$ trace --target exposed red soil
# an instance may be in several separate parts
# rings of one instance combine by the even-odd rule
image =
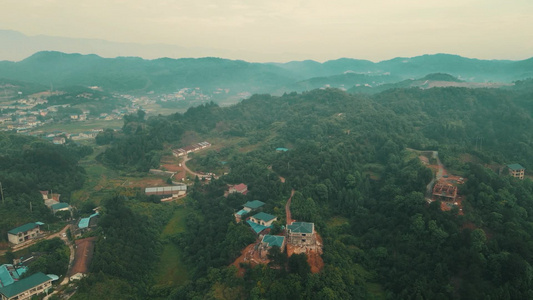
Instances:
[[[287,244],[287,253],[289,257],[293,254],[305,253],[307,256],[307,261],[310,266],[312,273],[316,273],[320,272],[323,268],[324,264],[323,260],[321,256],[322,252],[322,246],[323,244],[321,236],[315,232],[318,247],[315,251],[315,249],[311,249],[304,247],[294,246]]]
[[[259,252],[255,250],[256,247],[260,242],[259,238],[257,241],[249,245],[244,249],[242,250],[241,254],[231,265],[236,266],[238,270],[237,275],[243,277],[246,270],[239,265],[242,263],[248,263],[252,266],[260,264],[269,264],[269,259],[263,259],[259,256]]]
[[[291,194],[288,200],[285,208],[286,212],[286,224],[291,224],[296,220],[292,219],[290,208],[290,204],[293,196],[296,190],[292,189]]]
[[[97,237],[92,237],[83,239],[76,240],[76,249],[75,254],[74,263],[69,275],[70,276],[74,275],[78,273],[82,273],[84,274],[88,272],[90,263],[93,255],[94,243]]]

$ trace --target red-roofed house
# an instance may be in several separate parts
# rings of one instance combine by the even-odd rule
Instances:
[[[230,184],[229,188],[228,193],[240,193],[244,195],[246,195],[248,191],[247,189],[247,185],[246,185],[243,183],[235,185],[231,186]]]

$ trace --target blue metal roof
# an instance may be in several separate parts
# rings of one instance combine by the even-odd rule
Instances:
[[[276,151],[281,151],[285,152],[289,150],[289,149],[281,147],[277,148],[276,147]]]
[[[254,201],[249,201],[247,202],[242,206],[247,207],[248,207],[252,209],[256,209],[265,205],[265,203],[261,201],[257,200],[252,200]]]
[[[245,210],[241,210],[236,213],[236,214],[240,216],[245,215],[243,214],[249,213]]]
[[[0,287],[4,287],[12,284],[19,279],[21,275],[25,273],[28,269],[26,267],[16,268],[13,265],[9,264],[5,264],[0,266]]]
[[[100,214],[96,213],[95,213],[90,216],[86,218],[83,218],[79,221],[78,226],[80,229],[87,228],[88,228],[91,217],[92,218]]]
[[[271,227],[264,226],[253,222],[249,220],[245,221],[250,225],[256,234],[258,234],[262,231],[266,229]]]
[[[40,224],[34,223],[28,223],[8,231],[8,233],[15,235],[16,235],[21,232],[25,232],[29,230],[31,230],[37,227]]]
[[[65,208],[68,208],[69,207],[68,203],[56,203],[51,206],[52,210],[57,210]]]
[[[259,212],[253,216],[253,218],[267,222],[268,222],[276,218],[276,216],[271,215],[267,213],[261,212]]]
[[[285,237],[283,236],[265,235],[263,238],[262,242],[267,244],[270,247],[275,246],[282,247]]]

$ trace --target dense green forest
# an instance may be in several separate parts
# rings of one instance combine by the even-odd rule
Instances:
[[[528,169],[533,167],[532,119],[531,92],[526,88],[506,89],[433,88],[428,90],[412,89],[392,89],[372,96],[351,95],[335,89],[317,90],[301,94],[293,93],[281,96],[255,95],[235,106],[223,108],[213,104],[190,108],[186,113],[146,118],[142,112],[126,117],[122,134],[103,132],[98,136],[101,143],[110,145],[98,158],[113,168],[142,171],[157,165],[164,148],[184,146],[181,139],[187,131],[203,138],[216,137],[240,141],[235,145],[195,158],[195,165],[206,170],[223,161],[230,167],[230,173],[208,183],[195,182],[187,199],[186,231],[169,238],[186,254],[184,261],[190,271],[190,280],[179,286],[153,286],[149,277],[138,276],[139,262],[110,263],[120,257],[113,249],[125,249],[130,241],[123,238],[137,231],[120,222],[142,224],[127,208],[141,200],[111,201],[105,206],[113,216],[114,223],[104,222],[102,239],[97,246],[93,274],[85,283],[84,297],[90,298],[92,286],[101,288],[114,281],[116,288],[110,295],[119,296],[121,291],[130,291],[121,298],[224,299],[525,299],[533,298],[533,247],[531,236],[533,220],[533,184],[531,179],[519,180],[499,173],[500,167],[508,163],[520,163]],[[265,209],[284,221],[284,206],[292,188],[296,190],[293,200],[293,217],[314,223],[323,240],[325,268],[319,273],[311,274],[304,256],[294,255],[288,258],[274,251],[272,268],[265,266],[247,267],[243,276],[238,276],[235,267],[228,267],[244,247],[255,239],[246,225],[234,223],[232,213],[247,201],[257,199],[266,203]],[[439,200],[427,205],[424,194],[434,174],[406,149],[437,150],[442,161],[453,172],[468,179],[458,192],[465,197],[462,215],[457,209],[441,212]],[[248,184],[249,194],[222,197],[227,185],[242,182]],[[130,251],[144,248],[150,258],[158,253],[157,244],[144,237]],[[121,245],[106,246],[110,224]],[[288,152],[275,152],[276,147],[288,147]],[[155,225],[137,229],[147,235],[146,228],[157,229]],[[278,175],[287,178],[285,183],[279,182]],[[527,80],[516,87],[528,85]]]
[[[79,189],[83,184],[85,177],[83,168],[78,166],[79,159],[93,152],[90,146],[81,146],[71,143],[65,146],[59,145],[54,145],[49,142],[32,137],[13,134],[0,133],[0,180],[3,190],[3,200],[0,204],[0,240],[7,240],[7,231],[25,223],[39,221],[47,223],[57,220],[44,204],[42,196],[38,191],[50,191],[61,194],[60,201],[70,203],[70,196],[73,191]]]

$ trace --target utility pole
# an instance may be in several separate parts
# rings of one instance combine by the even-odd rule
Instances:
[[[5,205],[4,195],[3,192],[2,184],[0,181],[0,192],[2,200],[2,204]]]

